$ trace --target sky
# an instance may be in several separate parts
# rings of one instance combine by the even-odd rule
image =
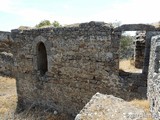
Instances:
[[[93,21],[102,21],[107,23],[116,22],[120,22],[121,24],[144,23],[151,23],[160,21],[159,6],[160,0],[0,0],[0,31],[10,31],[11,29],[15,29],[19,27],[20,26],[28,26],[33,27],[37,24],[43,20],[49,20],[52,22],[56,20],[57,21],[61,24],[64,25]]]

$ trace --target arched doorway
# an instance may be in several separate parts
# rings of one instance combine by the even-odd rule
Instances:
[[[46,48],[43,42],[39,42],[41,43],[38,43],[37,48],[37,63],[38,71],[40,71],[40,75],[42,75],[42,76],[46,73],[48,69],[48,65],[47,58]]]

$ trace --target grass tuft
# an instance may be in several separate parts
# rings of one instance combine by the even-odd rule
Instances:
[[[145,112],[147,115],[146,114],[147,118],[143,120],[153,120],[151,116],[150,109],[149,101],[147,100],[141,100],[135,99],[131,101],[130,100],[130,104],[131,104],[139,108],[142,108]]]

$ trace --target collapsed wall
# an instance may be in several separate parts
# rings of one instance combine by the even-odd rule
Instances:
[[[12,36],[14,40],[14,48],[13,52],[15,60],[14,74],[15,74],[17,83],[18,103],[18,109],[24,109],[29,106],[40,105],[44,107],[53,108],[59,112],[64,112],[75,116],[83,107],[97,91],[104,93],[116,95],[120,92],[120,85],[118,76],[119,72],[119,46],[120,32],[114,32],[112,28],[109,24],[102,23],[98,22],[91,22],[89,23],[83,23],[73,27],[53,28],[34,29],[21,31],[19,30],[12,30]]]
[[[160,35],[159,35],[152,37],[151,44],[150,63],[149,67],[148,82],[148,98],[150,102],[150,109],[152,113],[152,117],[153,115],[154,120],[159,120],[160,116],[160,96],[159,98],[160,94],[160,81],[159,83],[160,79]]]
[[[11,52],[12,51],[11,47],[12,43],[11,33],[10,32],[6,32],[0,31],[0,74],[6,75],[10,75],[8,76],[12,75],[13,58],[13,56]]]
[[[148,118],[149,114],[146,114],[144,110],[143,109],[133,105],[130,103],[120,98],[116,97],[112,95],[103,94],[99,93],[96,93],[91,99],[84,107],[80,112],[75,118],[75,120],[142,120],[144,118]]]

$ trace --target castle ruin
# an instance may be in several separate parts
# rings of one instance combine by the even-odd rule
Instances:
[[[96,92],[107,94],[112,94],[112,95],[125,97],[123,92],[124,88],[124,80],[119,77],[119,46],[122,31],[145,31],[145,44],[141,48],[137,42],[136,46],[138,48],[135,54],[141,53],[138,51],[144,51],[141,61],[142,74],[146,79],[143,80],[145,84],[137,87],[147,87],[147,75],[148,77],[148,97],[151,103],[151,110],[155,118],[159,115],[160,103],[158,96],[160,83],[158,82],[159,78],[159,53],[160,55],[159,46],[159,36],[155,36],[160,34],[159,30],[150,25],[140,24],[123,25],[114,29],[110,24],[99,22],[90,22],[88,23],[82,23],[76,26],[56,28],[51,28],[53,27],[39,29],[21,30],[16,29],[11,31],[11,33],[7,33],[7,40],[12,44],[8,44],[10,49],[6,51],[13,53],[13,61],[8,62],[13,66],[11,70],[16,79],[17,92],[18,96],[18,103],[17,108],[19,111],[25,109],[30,106],[36,106],[36,105],[53,109],[59,112],[63,112],[75,116]],[[140,59],[137,54],[136,60]],[[6,70],[11,68],[5,67]],[[8,58],[4,58],[3,62]],[[3,43],[2,39],[0,42]],[[2,58],[1,53],[0,58]]]

